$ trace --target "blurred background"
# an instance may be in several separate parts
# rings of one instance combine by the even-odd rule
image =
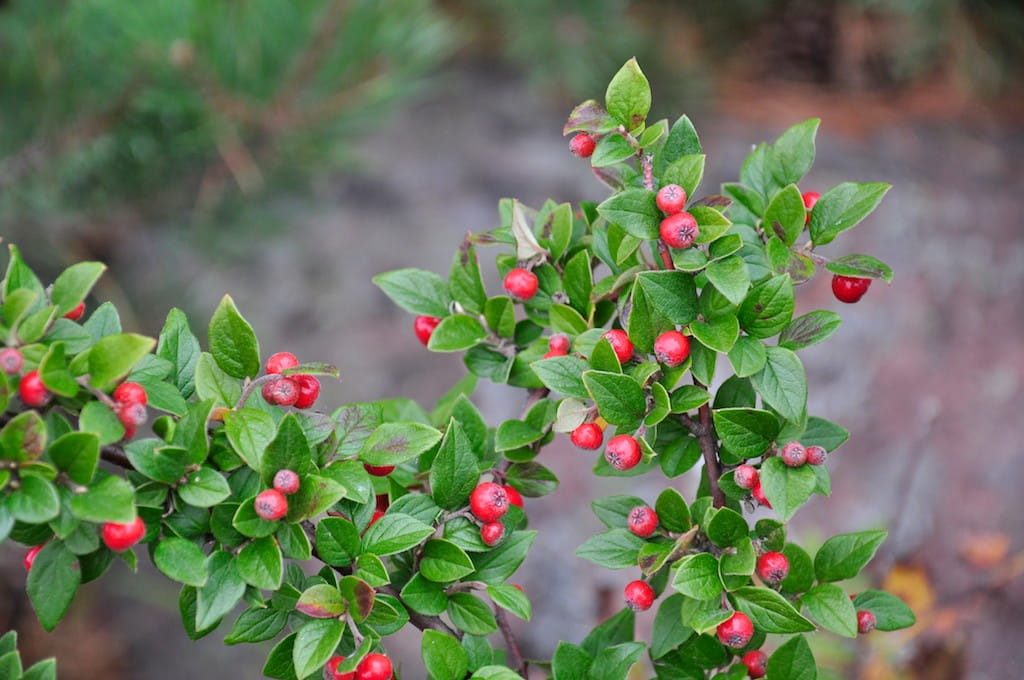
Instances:
[[[44,279],[80,259],[101,259],[111,266],[96,295],[122,306],[127,328],[155,335],[169,306],[182,306],[201,330],[222,293],[230,291],[270,352],[282,350],[339,365],[345,381],[325,388],[325,406],[406,394],[429,404],[464,373],[458,357],[428,354],[412,335],[410,319],[368,282],[378,271],[410,265],[445,272],[465,231],[497,227],[497,199],[510,195],[527,202],[601,200],[605,192],[559,134],[566,114],[580,99],[598,97],[620,64],[635,54],[653,84],[654,118],[690,114],[709,156],[702,194],[735,177],[748,149],[808,117],[821,116],[817,161],[801,189],[822,191],[842,180],[891,182],[896,186],[870,220],[833,246],[833,253],[872,252],[897,271],[892,287],[875,284],[860,304],[842,309],[845,324],[829,343],[806,351],[812,412],[845,425],[853,437],[831,460],[835,493],[796,516],[791,530],[812,545],[837,532],[888,526],[891,538],[857,589],[882,585],[899,593],[918,613],[916,628],[846,643],[822,634],[813,643],[831,678],[1021,678],[1024,593],[1024,473],[1018,405],[1024,390],[1024,87],[1024,8],[1018,0],[518,0],[219,0],[0,0],[0,236],[19,245]],[[52,637],[41,632],[25,599],[19,550],[0,550],[0,629],[19,628],[26,661],[56,654],[64,677],[131,679],[259,677],[265,649],[221,646],[229,624],[198,644],[188,641],[177,618],[177,588],[147,566],[135,577],[122,565],[80,592],[69,617]],[[531,523],[541,533],[519,579],[535,602],[535,622],[519,629],[528,655],[548,658],[558,638],[579,641],[599,618],[618,608],[622,584],[634,575],[598,571],[568,552],[566,542],[599,529],[583,497],[626,492],[654,499],[662,483],[591,477],[591,458],[560,440],[543,454],[563,483],[549,498],[526,501]],[[483,384],[475,396],[493,422],[520,412],[522,394]],[[823,275],[801,289],[798,312],[838,306]],[[416,631],[391,647],[411,678],[421,677]],[[696,481],[686,476],[674,482],[691,499]]]

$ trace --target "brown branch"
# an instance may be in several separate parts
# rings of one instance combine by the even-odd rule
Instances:
[[[127,470],[134,470],[133,466],[121,447],[114,445],[104,445],[101,450],[101,459]]]
[[[670,249],[663,239],[659,238],[657,241],[657,245],[662,264],[662,268],[666,270],[674,270],[675,268],[674,262],[671,255]]]
[[[430,616],[419,614],[403,603],[406,608],[410,617],[409,619],[412,624],[422,631],[430,629],[443,632],[454,637],[460,641],[463,636],[462,631],[453,629],[437,616]],[[379,592],[387,594],[401,600],[399,591],[390,585],[387,585],[376,588]]]
[[[725,496],[719,484],[719,480],[722,474],[720,462],[718,456],[717,439],[716,434],[712,426],[710,408],[707,403],[700,407],[698,412],[700,431],[698,437],[704,462],[714,507],[718,508],[725,507]],[[694,384],[703,389],[707,388],[694,378]]]
[[[520,650],[516,639],[509,623],[506,612],[495,604],[494,607],[495,617],[507,647],[513,658],[516,669],[523,678],[528,678],[527,667],[527,663],[524,659]]]

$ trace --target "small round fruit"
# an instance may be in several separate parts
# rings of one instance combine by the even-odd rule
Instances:
[[[550,350],[542,356],[543,359],[547,359],[562,356],[566,356],[566,352],[555,350]]]
[[[292,470],[285,468],[281,468],[275,475],[273,479],[273,487],[277,490],[286,495],[294,494],[300,488],[300,479],[297,473]]]
[[[284,377],[264,384],[261,390],[262,396],[269,404],[283,406],[290,406],[295,404],[299,397],[300,392],[298,383],[292,378]]]
[[[610,344],[620,363],[624,363],[630,360],[634,353],[634,346],[625,330],[618,329],[613,329],[606,332],[602,335]]]
[[[784,464],[790,467],[799,467],[803,465],[807,462],[807,455],[805,447],[798,442],[792,441],[784,445],[780,453],[780,457]]]
[[[377,494],[375,498],[375,510],[382,512],[386,512],[390,505],[390,499],[389,494]]]
[[[868,289],[871,283],[871,279],[838,275],[833,276],[831,285],[834,296],[841,302],[852,304],[857,302],[861,299]]]
[[[755,679],[762,678],[766,675],[768,658],[767,654],[760,650],[752,650],[743,655],[741,661],[747,668],[747,672],[750,678]]]
[[[299,388],[299,394],[293,406],[298,409],[306,409],[311,407],[315,402],[319,395],[321,386],[319,381],[316,377],[302,374],[293,377]]]
[[[499,520],[507,512],[509,504],[508,494],[502,486],[494,482],[483,482],[474,489],[470,497],[470,508],[472,513],[483,522],[493,522]]]
[[[261,518],[268,521],[274,521],[286,516],[288,509],[288,503],[286,498],[282,492],[275,488],[260,492],[256,497],[254,503],[256,514]]]
[[[757,559],[756,567],[756,571],[760,579],[766,584],[773,585],[780,583],[788,576],[790,567],[787,556],[779,552],[766,552]]]
[[[669,184],[664,186],[657,192],[656,199],[657,207],[662,211],[668,215],[672,215],[681,212],[685,205],[687,197],[685,190],[680,186],[676,184]]]
[[[300,364],[295,355],[289,352],[280,352],[272,355],[268,358],[265,364],[265,370],[267,374],[279,374],[284,370],[292,368]]]
[[[31,571],[32,567],[37,556],[44,546],[45,545],[37,545],[29,549],[24,556],[23,561],[23,565],[26,571]]]
[[[738,649],[743,647],[749,643],[754,633],[754,628],[750,619],[743,613],[738,611],[733,613],[731,617],[724,622],[718,625],[716,631],[720,642],[726,646],[734,649]]]
[[[374,653],[366,656],[359,664],[355,672],[355,680],[391,680],[393,673],[392,663],[384,654]]]
[[[146,390],[140,384],[133,382],[124,382],[117,387],[112,394],[114,401],[124,404],[128,404],[132,403],[144,405],[148,404],[148,396]]]
[[[596,147],[596,143],[594,139],[591,135],[584,133],[576,134],[570,141],[569,146],[571,152],[577,156],[583,158],[589,158],[593,153]]]
[[[434,330],[441,321],[439,317],[425,316],[417,316],[414,321],[414,332],[418,340],[426,347]]]
[[[484,523],[480,530],[481,539],[486,546],[493,546],[499,543],[503,538],[505,529],[503,524],[498,521]]]
[[[101,533],[104,544],[111,550],[115,552],[124,552],[139,542],[146,533],[146,527],[142,519],[138,516],[131,522],[122,524],[109,522],[103,524]]]
[[[759,481],[759,473],[757,469],[747,463],[739,466],[735,469],[733,479],[736,485],[744,489],[752,489]]]
[[[600,448],[603,442],[603,431],[601,427],[595,423],[583,423],[572,431],[570,439],[574,445],[582,449],[593,450]]]
[[[118,404],[115,408],[116,415],[123,426],[125,430],[125,438],[129,439],[133,437],[138,427],[142,425],[147,421],[148,415],[146,407],[141,404],[135,403],[129,403],[125,404]]]
[[[636,580],[627,584],[624,589],[624,595],[627,605],[634,611],[646,611],[652,606],[655,599],[655,595],[654,591],[649,584],[641,580]]]
[[[505,276],[504,283],[504,287],[507,292],[515,298],[522,301],[526,301],[534,297],[537,291],[539,283],[535,274],[528,270],[521,268],[514,268]]]
[[[605,448],[605,458],[614,469],[624,471],[634,467],[641,461],[641,454],[640,447],[635,438],[627,434],[614,436]]]
[[[370,474],[374,476],[383,477],[387,476],[392,473],[396,466],[390,465],[384,465],[378,466],[374,465],[364,464],[364,469]]]
[[[570,341],[567,335],[561,333],[552,336],[549,340],[548,346],[550,351],[562,354],[567,354],[570,348]]]
[[[507,495],[509,504],[522,508],[524,507],[523,497],[515,488],[509,485],[504,485],[503,487]]]
[[[669,367],[675,367],[681,365],[690,355],[690,343],[687,337],[679,331],[671,330],[658,335],[654,343],[654,353],[659,362]]]
[[[679,212],[665,218],[660,224],[659,231],[661,239],[669,246],[673,248],[682,249],[690,247],[699,234],[698,224],[693,216],[687,212]]]
[[[325,666],[329,680],[354,680],[355,676],[354,672],[339,673],[337,669],[345,660],[345,656],[334,656],[329,659]]]
[[[37,369],[27,373],[21,378],[18,388],[19,396],[24,404],[29,407],[40,407],[47,403],[51,395],[44,385]]]
[[[640,537],[647,537],[653,534],[658,525],[659,520],[655,510],[647,506],[635,506],[629,513],[627,517],[627,525],[629,530],[636,535]]]
[[[811,465],[822,465],[826,460],[827,456],[827,452],[825,448],[820,446],[815,445],[806,448],[806,462]]]
[[[861,610],[856,613],[858,633],[862,634],[866,634],[874,630],[877,624],[876,616],[870,611],[866,610]]]
[[[72,321],[76,321],[80,319],[83,315],[85,310],[85,305],[84,301],[78,303],[75,307],[70,310],[63,315],[65,319],[66,318]]]
[[[771,505],[764,493],[762,487],[760,480],[758,480],[752,488],[751,491],[752,496],[757,503],[766,507],[771,508]]]
[[[19,350],[15,348],[5,348],[0,351],[0,371],[8,375],[13,375],[18,373],[22,369],[24,362],[23,356]]]
[[[811,217],[811,210],[821,197],[820,193],[812,191],[802,193],[802,197],[807,213],[805,219],[805,224],[809,224]]]

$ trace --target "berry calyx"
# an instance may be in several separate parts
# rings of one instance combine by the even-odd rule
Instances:
[[[383,477],[389,475],[394,470],[396,466],[383,465],[381,466],[370,465],[364,463],[364,469],[370,474],[374,476]]]
[[[21,378],[18,388],[19,396],[24,404],[29,407],[40,407],[47,403],[51,395],[44,385],[37,369],[27,373]]]
[[[799,467],[803,465],[807,462],[807,455],[805,447],[798,442],[793,441],[784,445],[780,453],[780,457],[785,465],[792,467]]]
[[[507,292],[514,297],[522,301],[526,301],[534,297],[537,291],[539,283],[535,274],[528,270],[521,268],[514,268],[505,276],[504,283],[504,287]]]
[[[657,207],[667,215],[672,215],[681,212],[684,208],[687,196],[685,190],[680,186],[676,184],[669,184],[664,186],[657,192],[656,199]]]
[[[757,503],[766,507],[771,508],[771,505],[764,493],[762,487],[759,478],[751,489],[751,495]]]
[[[601,427],[595,423],[584,423],[573,430],[570,436],[572,443],[579,448],[590,450],[595,450],[601,447],[603,440],[603,431]]]
[[[724,622],[718,625],[716,630],[718,638],[723,645],[735,649],[741,648],[748,644],[753,636],[754,628],[750,619],[743,613],[738,611],[733,613],[731,617]]]
[[[484,523],[480,530],[481,539],[485,545],[490,547],[495,545],[500,542],[504,535],[505,528],[503,524],[498,521]]]
[[[523,497],[515,488],[509,485],[504,485],[503,488],[507,495],[509,504],[522,508],[524,507]]]
[[[636,580],[627,584],[624,589],[624,595],[627,605],[634,611],[646,611],[652,606],[655,599],[655,592],[649,584],[641,580]]]
[[[300,479],[297,473],[292,470],[285,468],[281,468],[275,475],[273,479],[273,488],[286,495],[289,495],[297,492],[300,486]]]
[[[393,673],[392,663],[384,654],[374,653],[366,656],[359,664],[355,672],[355,680],[391,680]]]
[[[345,656],[334,656],[329,659],[325,666],[326,671],[329,676],[329,680],[354,680],[355,676],[354,672],[339,673],[337,669],[345,660]]]
[[[648,537],[654,532],[658,525],[659,520],[655,510],[647,506],[635,506],[629,513],[627,517],[627,527],[631,532],[640,537]]]
[[[321,386],[319,381],[315,376],[303,375],[294,376],[293,380],[297,383],[299,390],[298,397],[293,406],[298,409],[306,409],[311,407],[315,402],[319,395]]]
[[[286,516],[288,509],[288,503],[283,493],[276,488],[272,488],[261,492],[256,497],[254,501],[254,507],[257,515],[261,518],[268,521],[274,521]]]
[[[265,363],[265,370],[267,374],[279,374],[284,370],[292,368],[300,364],[295,355],[289,352],[279,352],[270,356]]]
[[[79,302],[76,306],[64,314],[63,317],[68,319],[72,321],[76,321],[80,319],[83,315],[85,310],[85,305],[84,300],[83,302]]]
[[[858,633],[861,634],[866,634],[874,630],[877,624],[876,616],[870,611],[866,610],[861,610],[856,612]]]
[[[774,585],[783,581],[788,575],[790,567],[787,556],[779,552],[766,552],[759,557],[756,564],[756,571],[760,579],[767,584]]]
[[[659,362],[669,367],[675,367],[681,365],[690,355],[690,343],[687,337],[679,331],[671,330],[658,335],[654,343],[654,353]]]
[[[288,406],[294,405],[299,398],[300,393],[299,384],[292,378],[284,377],[264,384],[261,390],[262,397],[271,405]]]
[[[146,391],[140,384],[133,382],[123,382],[112,393],[113,400],[122,404],[137,404],[146,405],[148,402],[148,396]]]
[[[441,321],[439,317],[425,316],[417,316],[414,321],[413,327],[414,333],[419,341],[426,347],[434,330]]]
[[[139,542],[146,533],[146,527],[141,517],[137,517],[131,522],[122,524],[109,522],[103,524],[101,534],[104,544],[111,550],[115,552],[124,552]]]
[[[811,210],[821,197],[820,193],[812,191],[802,193],[802,197],[807,213],[805,219],[805,224],[809,224],[811,217]]]
[[[733,479],[735,484],[741,488],[751,490],[759,481],[759,473],[757,469],[747,463],[739,466],[735,469]]]
[[[0,371],[8,375],[13,375],[18,373],[22,369],[24,362],[23,356],[19,350],[15,348],[5,348],[0,351]]]
[[[614,436],[605,448],[605,458],[614,469],[624,471],[634,467],[641,461],[641,454],[640,447],[635,438],[627,434]]]
[[[44,546],[45,545],[39,545],[30,548],[23,557],[23,565],[26,571],[31,571],[32,567],[37,556]]]
[[[570,346],[570,341],[567,335],[561,333],[552,336],[549,340],[548,346],[551,352],[556,352],[563,355],[568,353]]]
[[[826,460],[827,456],[827,452],[825,448],[820,446],[815,445],[806,448],[806,462],[811,465],[822,465]]]
[[[659,228],[660,237],[667,245],[673,248],[682,249],[690,247],[699,234],[698,224],[693,216],[686,211],[673,214],[661,221]]]
[[[584,133],[576,134],[570,141],[569,146],[571,152],[577,156],[583,158],[589,158],[593,153],[596,147],[596,142],[591,135]]]
[[[856,277],[844,276],[836,274],[833,277],[831,285],[834,296],[841,302],[852,304],[857,302],[861,299],[868,289],[871,283],[871,279]]]
[[[474,516],[484,522],[495,522],[507,513],[509,502],[508,494],[502,486],[493,482],[485,482],[478,485],[470,495],[470,509]]]
[[[768,657],[766,653],[760,650],[752,650],[743,655],[741,661],[747,668],[747,672],[750,678],[756,679],[764,677],[767,672],[767,667]]]
[[[620,363],[624,363],[630,360],[634,353],[634,346],[625,330],[618,329],[613,329],[605,332],[602,336],[609,342]]]

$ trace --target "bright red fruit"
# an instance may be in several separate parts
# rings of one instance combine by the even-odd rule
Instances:
[[[668,215],[672,215],[681,212],[684,208],[687,196],[685,190],[677,184],[669,184],[662,187],[658,192],[656,196],[656,203],[658,208]]]
[[[627,517],[627,525],[630,531],[636,535],[642,537],[648,537],[654,532],[658,525],[659,520],[655,510],[647,506],[637,506],[632,509]]]
[[[567,335],[563,334],[555,334],[549,340],[549,350],[561,354],[567,354],[570,347],[570,341]]]
[[[493,522],[498,520],[507,512],[509,504],[509,498],[504,488],[499,484],[492,482],[485,482],[480,484],[475,488],[470,497],[470,508],[472,513],[483,522]]]
[[[688,357],[690,353],[690,344],[688,338],[679,331],[671,330],[658,335],[654,343],[654,353],[659,362],[669,367],[676,367],[683,363]]]
[[[428,316],[417,316],[414,321],[414,333],[421,343],[426,347],[434,330],[441,321],[440,318]]]
[[[391,680],[393,673],[392,663],[387,657],[381,654],[375,653],[366,656],[358,665],[355,674],[355,680]]]
[[[289,352],[280,352],[272,355],[268,358],[265,364],[265,369],[267,374],[279,374],[284,370],[292,368],[300,364],[295,355]]]
[[[777,552],[766,552],[757,559],[756,570],[759,578],[767,584],[774,585],[783,581],[788,575],[790,567],[788,559],[784,554]]]
[[[138,403],[119,403],[115,404],[115,413],[125,429],[124,439],[131,439],[135,435],[137,428],[146,422],[148,415],[146,407]]]
[[[288,510],[288,503],[283,493],[275,488],[271,488],[260,493],[255,498],[254,505],[256,513],[260,518],[270,521],[278,520],[286,515]]]
[[[504,287],[507,292],[514,297],[522,301],[526,301],[532,298],[536,294],[538,287],[538,280],[535,274],[525,269],[519,268],[515,268],[508,272],[504,280]]]
[[[640,462],[641,456],[640,446],[634,437],[627,434],[614,436],[605,448],[605,458],[612,467],[621,471],[633,468]]]
[[[835,297],[841,302],[853,304],[859,301],[867,291],[871,283],[871,279],[838,275],[833,276],[831,287]]]
[[[390,474],[394,470],[396,466],[386,466],[388,465],[379,466],[364,464],[365,471],[374,476],[384,477]]]
[[[522,495],[515,488],[509,485],[504,485],[503,488],[507,495],[509,503],[523,509],[524,505]]]
[[[292,494],[298,491],[300,484],[300,478],[294,471],[286,468],[281,468],[275,475],[273,479],[273,487],[283,494],[288,495]]]
[[[693,216],[687,212],[679,212],[661,221],[659,229],[661,239],[670,247],[681,249],[690,247],[699,234],[698,224]]]
[[[299,393],[294,405],[296,409],[306,409],[311,407],[315,402],[319,395],[321,386],[319,380],[315,377],[302,374],[293,377],[299,388]]]
[[[593,153],[596,147],[596,143],[594,139],[591,135],[585,133],[581,133],[574,136],[570,141],[569,148],[572,153],[582,158],[589,158]]]
[[[653,604],[655,597],[654,591],[649,584],[641,580],[636,580],[627,584],[624,589],[624,596],[628,606],[635,611],[647,611]]]
[[[764,493],[759,479],[752,488],[751,493],[755,501],[761,505],[771,508],[771,505]]]
[[[874,630],[877,624],[876,616],[870,611],[866,610],[861,610],[856,612],[858,633],[862,634],[866,634]]]
[[[824,463],[827,457],[827,452],[825,448],[816,445],[814,446],[807,447],[806,452],[806,462],[811,465],[820,465]]]
[[[13,375],[19,373],[24,363],[23,357],[20,351],[15,348],[5,348],[0,351],[0,371],[8,375]]]
[[[793,441],[784,445],[780,453],[780,457],[785,465],[792,467],[799,467],[803,465],[807,462],[807,453],[805,447],[798,442]]]
[[[811,191],[802,194],[803,202],[807,211],[807,214],[805,218],[805,224],[808,224],[811,218],[811,210],[821,197],[820,193]]]
[[[110,550],[117,552],[126,551],[140,541],[146,533],[146,527],[140,516],[131,522],[123,524],[107,522],[103,524],[101,535],[104,543]]]
[[[748,464],[744,464],[737,467],[734,472],[734,481],[739,488],[748,489],[752,489],[759,481],[759,473],[757,469]]]
[[[551,349],[542,356],[543,359],[547,359],[562,356],[566,356],[567,352],[555,350]]]
[[[325,666],[325,668],[329,676],[328,680],[354,680],[355,676],[355,672],[339,673],[337,670],[338,666],[342,664],[345,660],[345,657],[341,656],[335,656],[330,658]]]
[[[27,551],[23,559],[23,565],[26,571],[30,571],[38,554],[44,546],[42,544],[31,548]]]
[[[738,649],[743,647],[748,644],[752,637],[754,632],[753,624],[747,616],[741,612],[737,611],[726,621],[718,625],[716,632],[721,643],[733,649]]]
[[[29,407],[38,407],[43,405],[50,399],[50,394],[44,385],[37,369],[24,374],[21,379],[18,386],[19,396],[24,404]]]
[[[634,353],[634,346],[625,330],[618,329],[613,329],[605,332],[602,336],[609,342],[620,363],[624,363],[630,360]]]
[[[603,442],[603,431],[601,427],[595,423],[584,423],[573,430],[571,434],[571,440],[574,445],[582,449],[593,450],[599,449]]]
[[[768,658],[767,654],[760,650],[752,650],[743,655],[741,662],[747,667],[749,677],[754,679],[763,678],[766,674],[766,670]]]
[[[503,537],[505,529],[503,524],[498,521],[484,523],[480,530],[481,539],[486,546],[493,546],[500,542]]]
[[[112,394],[112,398],[117,402],[124,404],[134,403],[144,405],[148,404],[148,396],[146,391],[140,384],[133,382],[124,382],[117,387]]]
[[[85,305],[84,300],[63,315],[63,317],[73,321],[77,321],[83,316],[85,309]]]
[[[261,391],[262,396],[269,404],[283,406],[289,406],[294,405],[299,398],[300,392],[298,383],[292,378],[284,377],[264,384]]]
[[[390,499],[388,494],[377,494],[375,500],[375,507],[377,511],[382,512],[386,512],[390,505]]]

